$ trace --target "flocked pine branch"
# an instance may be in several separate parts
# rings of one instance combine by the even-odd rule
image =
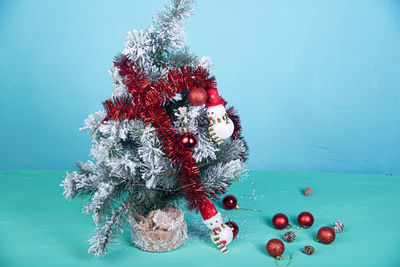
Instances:
[[[202,181],[204,185],[205,190],[207,194],[210,198],[213,198],[213,194],[221,188],[225,188],[231,185],[234,181],[238,181],[243,178],[243,174],[247,172],[247,170],[244,164],[241,160],[237,159],[236,160],[232,160],[227,163],[223,163],[221,162],[206,168],[201,172]]]
[[[95,223],[97,226],[100,222],[102,214],[107,214],[108,209],[112,209],[113,203],[119,200],[120,196],[119,196],[122,192],[123,184],[120,180],[119,184],[117,181],[112,181],[108,182],[103,182],[99,183],[97,190],[92,196],[91,201],[85,208],[84,212],[88,214],[92,213],[92,216]]]
[[[92,254],[96,257],[103,255],[108,252],[108,246],[111,244],[115,244],[115,234],[123,232],[123,227],[130,213],[134,208],[133,204],[127,200],[123,201],[118,209],[112,211],[112,216],[101,225],[96,228],[97,234],[88,241],[92,244],[88,252]]]
[[[154,31],[156,43],[161,47],[167,47],[179,49],[182,48],[184,42],[186,37],[183,29],[181,26],[186,18],[190,17],[193,10],[194,0],[173,0],[171,4],[165,7],[159,11],[154,19]]]
[[[171,4],[158,11],[153,20],[153,26],[143,30],[134,30],[128,33],[123,54],[126,55],[135,62],[136,66],[140,67],[148,76],[153,81],[164,75],[167,71],[182,65],[196,65],[201,63],[210,65],[210,62],[204,59],[200,62],[196,56],[188,51],[183,45],[186,37],[182,25],[186,18],[190,17],[193,10],[194,0],[173,0]],[[126,90],[121,83],[121,79],[113,68],[110,72],[113,78],[115,86],[114,95],[116,96],[126,94]]]

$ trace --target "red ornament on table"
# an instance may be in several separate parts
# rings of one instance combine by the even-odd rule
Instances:
[[[232,230],[233,234],[233,238],[235,238],[237,235],[239,231],[239,229],[238,225],[234,222],[230,220],[224,224],[228,225]]]
[[[183,148],[192,150],[197,144],[197,137],[193,134],[189,132],[185,132],[181,137],[181,143],[183,147]]]
[[[275,228],[280,230],[285,228],[289,226],[289,222],[288,218],[285,214],[281,213],[277,213],[277,214],[273,216],[272,220],[272,224],[273,224]]]
[[[206,103],[208,96],[206,90],[200,87],[196,88],[191,89],[188,95],[189,102],[195,106],[200,106]]]
[[[285,247],[282,241],[278,239],[274,238],[274,239],[269,240],[266,246],[267,252],[273,257],[275,257],[280,258],[284,252],[285,251]]]
[[[319,241],[324,244],[328,244],[332,243],[335,239],[335,231],[331,228],[327,226],[323,226],[325,227],[320,228],[318,232],[316,240]]]
[[[298,223],[301,227],[308,228],[312,226],[314,222],[314,218],[312,214],[308,212],[303,212],[299,214],[298,219]]]

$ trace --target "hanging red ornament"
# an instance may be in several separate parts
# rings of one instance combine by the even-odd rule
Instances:
[[[193,134],[189,132],[185,132],[181,137],[181,142],[182,146],[186,149],[190,149],[190,150],[194,148],[197,144],[197,137]]]
[[[308,228],[312,226],[314,222],[314,218],[312,214],[308,212],[303,212],[299,214],[298,219],[298,224],[301,226],[305,228]]]
[[[285,247],[282,241],[276,238],[269,240],[266,246],[267,252],[273,257],[275,257],[280,258],[284,252],[285,251]]]
[[[289,226],[289,222],[288,218],[285,214],[281,213],[278,213],[274,215],[272,219],[272,224],[273,224],[275,228],[280,230],[285,228]]]
[[[194,88],[189,91],[188,98],[191,104],[192,104],[195,106],[200,106],[206,103],[208,96],[206,90],[200,87],[196,88]]]
[[[317,235],[316,240],[319,241],[324,244],[328,244],[332,243],[335,239],[335,231],[331,228],[327,226],[325,226],[320,228]]]
[[[239,231],[239,229],[238,225],[234,222],[230,220],[224,224],[228,225],[232,230],[233,234],[233,238],[235,238],[237,235]]]

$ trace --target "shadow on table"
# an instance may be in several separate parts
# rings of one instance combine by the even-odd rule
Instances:
[[[260,243],[258,244],[257,245],[257,250],[262,254],[266,256],[269,256],[265,253],[267,253],[266,250],[266,245],[261,243]]]
[[[264,218],[264,222],[270,227],[273,229],[275,229],[275,228],[272,223],[272,218],[274,217],[270,216],[268,216]]]

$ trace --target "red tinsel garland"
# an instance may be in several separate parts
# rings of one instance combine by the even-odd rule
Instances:
[[[152,83],[142,70],[135,66],[133,62],[123,55],[121,55],[115,59],[114,65],[119,68],[119,73],[124,79],[124,83],[130,93],[130,97],[125,97],[110,99],[106,100],[103,104],[107,112],[107,116],[104,120],[142,119],[146,124],[150,124],[155,127],[163,142],[163,149],[166,154],[172,161],[180,169],[178,179],[185,199],[188,200],[188,209],[198,209],[200,205],[206,198],[206,193],[199,174],[199,170],[191,151],[182,148],[179,142],[180,138],[176,129],[172,128],[172,123],[163,105],[171,98],[177,94],[193,88],[202,87],[206,89],[216,87],[215,77],[211,77],[208,71],[200,67],[192,68],[194,67],[184,66],[170,71],[163,77]],[[230,117],[235,124],[235,128],[233,138],[238,138],[243,139],[240,135],[241,128],[239,118],[232,108],[228,112]],[[226,192],[225,188],[221,188],[210,197],[215,198],[215,196]],[[245,160],[245,154],[243,154],[241,159]]]

